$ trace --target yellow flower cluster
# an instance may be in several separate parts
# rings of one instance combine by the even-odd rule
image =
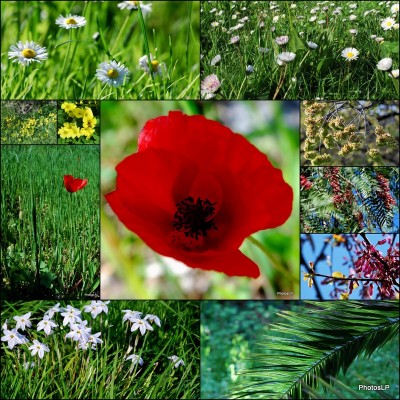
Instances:
[[[97,123],[97,120],[94,116],[91,107],[79,108],[75,103],[64,102],[61,107],[68,116],[74,120],[71,122],[65,122],[61,128],[58,131],[59,136],[63,139],[70,138],[78,138],[84,136],[88,139],[92,137],[95,132],[95,127]]]
[[[22,142],[27,139],[39,140],[40,132],[47,130],[51,124],[56,124],[56,113],[50,113],[46,116],[40,116],[37,118],[32,117],[25,119],[21,119],[21,116],[14,115],[10,115],[6,117],[2,121],[2,142],[7,142],[6,137],[9,131],[11,135],[10,139],[13,141]]]

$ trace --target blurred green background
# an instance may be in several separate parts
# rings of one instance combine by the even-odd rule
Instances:
[[[300,301],[203,301],[201,309],[201,399],[221,399],[232,398],[231,394],[239,384],[246,382],[246,376],[239,373],[252,366],[249,356],[256,353],[268,354],[263,337],[277,334],[269,325],[284,321],[277,313],[285,310],[297,312],[312,306]],[[358,393],[358,398],[370,399],[391,398],[399,398],[398,372],[399,347],[393,340],[373,353],[369,359],[365,356],[358,357],[345,374],[341,373],[337,376],[337,380],[346,386],[336,386],[327,392],[321,387],[316,391],[320,399],[354,398],[354,391]],[[390,385],[390,389],[386,391],[358,391],[358,384],[367,385]],[[345,387],[351,388],[353,393]]]
[[[172,101],[154,102],[150,101],[128,102],[101,101],[102,168],[102,209],[101,213],[102,249],[101,294],[103,299],[120,298],[156,299],[160,298],[179,299],[249,299],[264,298],[299,299],[299,212],[298,208],[299,132],[299,101],[214,102]],[[269,256],[247,239],[240,249],[260,266],[261,277],[257,279],[238,277],[229,277],[221,273],[190,268],[175,260],[161,256],[154,252],[120,222],[105,201],[104,195],[115,189],[115,166],[127,156],[137,151],[138,134],[149,119],[168,114],[169,110],[180,110],[189,115],[200,114],[229,126],[235,132],[242,134],[261,151],[267,154],[272,164],[282,170],[285,181],[293,188],[294,198],[292,214],[286,223],[278,228],[259,232],[253,235],[268,251]]]

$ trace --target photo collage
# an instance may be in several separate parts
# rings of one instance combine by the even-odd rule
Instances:
[[[400,395],[399,372],[400,229],[399,94],[399,1],[1,1],[1,205],[1,399],[398,399]]]

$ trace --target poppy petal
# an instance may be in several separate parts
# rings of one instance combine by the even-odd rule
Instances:
[[[117,216],[128,228],[136,233],[153,249],[163,255],[173,257],[192,267],[223,272],[228,275],[259,277],[259,270],[255,263],[242,254],[238,249],[245,238],[258,230],[272,228],[283,224],[292,212],[293,190],[284,180],[281,171],[273,166],[266,156],[242,136],[233,132],[217,122],[208,120],[202,116],[187,116],[179,112],[170,112],[168,116],[162,116],[147,122],[139,136],[138,152],[128,157],[117,166],[116,190],[105,197]]]
[[[71,175],[64,175],[64,185],[67,191],[71,193],[75,192],[82,189],[87,185],[89,179],[85,179],[75,178]]]

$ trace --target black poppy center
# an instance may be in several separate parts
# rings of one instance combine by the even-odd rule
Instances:
[[[198,240],[200,236],[207,236],[207,232],[211,229],[217,229],[213,219],[215,215],[215,207],[216,203],[213,203],[207,199],[204,200],[200,198],[195,199],[190,196],[176,204],[176,211],[174,215],[174,220],[172,223],[173,227],[178,231],[184,233],[185,236]]]

